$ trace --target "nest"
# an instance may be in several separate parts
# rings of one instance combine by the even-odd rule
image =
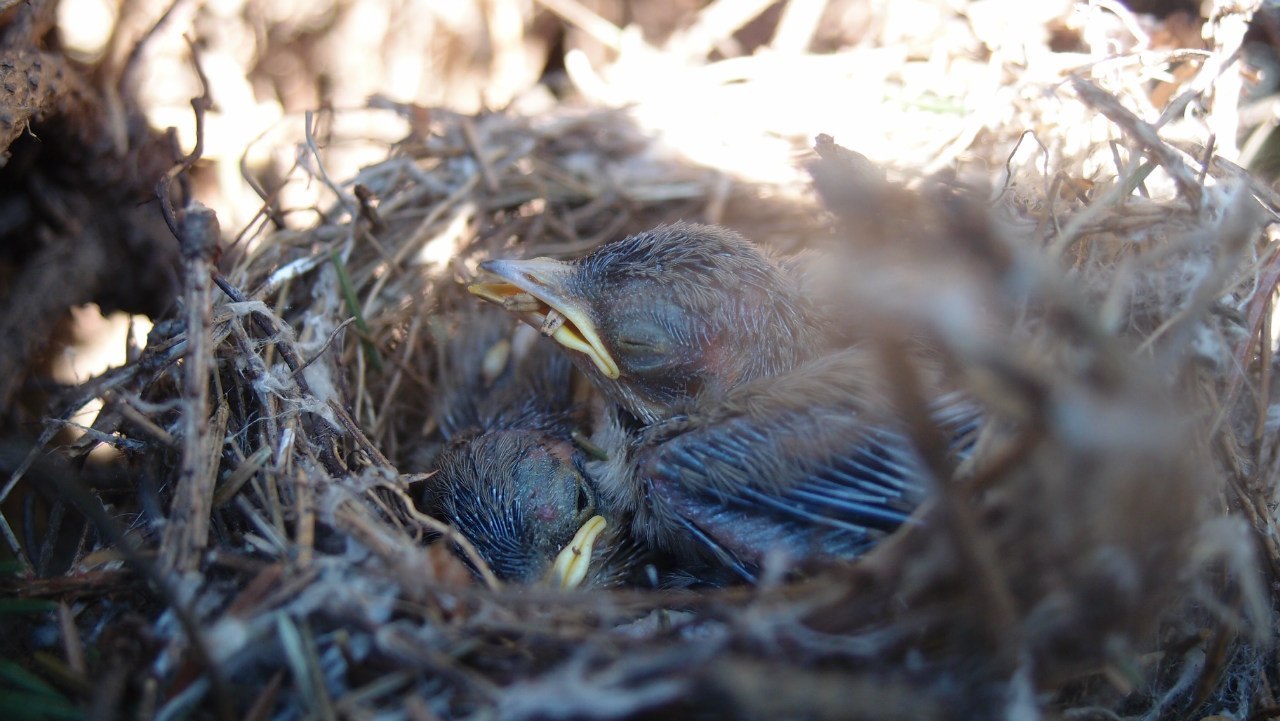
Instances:
[[[308,230],[279,231],[240,243],[218,260],[214,213],[190,203],[175,215],[184,268],[181,317],[157,324],[137,358],[71,392],[48,425],[47,444],[92,400],[104,410],[64,455],[29,455],[14,477],[46,482],[94,522],[71,554],[74,574],[13,585],[24,596],[76,604],[59,615],[67,657],[84,662],[87,642],[115,680],[96,687],[113,709],[124,694],[155,717],[619,718],[677,713],[749,718],[970,718],[1058,713],[1075,718],[1245,716],[1276,705],[1268,690],[1276,672],[1268,641],[1274,611],[1263,582],[1280,568],[1272,511],[1277,456],[1270,408],[1272,292],[1280,272],[1267,225],[1280,209],[1273,193],[1197,139],[1168,140],[1131,110],[1147,96],[1100,67],[1022,98],[967,138],[996,171],[977,184],[968,172],[928,175],[878,166],[823,137],[812,157],[814,182],[797,188],[734,180],[669,154],[619,110],[554,108],[542,114],[411,112],[416,128],[381,162],[331,187],[337,199]],[[962,464],[930,459],[940,483],[918,518],[862,558],[797,577],[766,573],[760,585],[698,590],[590,589],[571,592],[503,584],[466,566],[456,531],[419,509],[420,488],[440,441],[438,364],[458,286],[489,256],[580,255],[601,243],[675,219],[713,219],[781,252],[829,253],[833,301],[858,310],[858,331],[885,348],[886,381],[909,409],[918,384],[902,343],[925,342],[952,380],[990,411],[971,455]],[[132,484],[95,482],[83,459],[105,445]],[[1081,144],[1053,130],[1065,118],[1089,118],[1097,137]]]

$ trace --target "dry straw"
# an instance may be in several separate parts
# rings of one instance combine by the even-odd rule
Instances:
[[[604,71],[571,57],[565,65],[591,106],[469,114],[399,105],[412,130],[383,160],[342,181],[324,170],[323,115],[310,118],[298,165],[332,195],[311,226],[246,238],[214,265],[206,212],[192,206],[177,212],[186,268],[182,315],[156,327],[138,359],[83,386],[61,420],[94,398],[105,405],[78,450],[103,442],[120,449],[134,487],[104,505],[80,490],[75,502],[98,508],[104,541],[124,565],[85,555],[53,598],[80,595],[77,633],[89,642],[137,623],[106,583],[125,583],[146,598],[146,703],[157,718],[613,718],[672,713],[755,718],[1172,718],[1211,714],[1264,718],[1274,712],[1271,586],[1280,570],[1274,515],[1278,455],[1272,407],[1272,294],[1280,272],[1269,224],[1280,209],[1275,193],[1239,168],[1231,68],[1246,14],[1221,11],[1207,27],[1207,50],[1158,49],[1120,6],[1090,7],[1109,18],[1078,30],[1082,44],[1111,42],[1125,51],[1103,57],[1012,46],[976,8],[963,38],[920,63],[907,43],[861,44],[824,56],[784,51],[805,17],[792,15],[776,54],[668,73],[630,39],[563,0],[544,3],[617,53]],[[483,568],[462,537],[414,505],[438,437],[436,363],[457,288],[484,258],[506,255],[574,256],[608,240],[676,218],[723,221],[763,244],[831,259],[815,278],[899,370],[886,380],[908,409],[918,398],[906,343],[929,345],[948,377],[992,410],[969,460],[926,459],[940,483],[916,522],[858,561],[790,581],[775,573],[758,587],[684,591],[513,588],[466,570],[442,535]],[[674,112],[634,79],[638,67],[660,75],[683,101],[701,94],[724,132],[738,138],[754,109],[768,116],[782,77],[804,77],[808,99],[843,93],[858,73],[857,112],[918,116],[925,98],[964,105],[967,112],[940,111],[887,158],[869,124],[840,103],[815,119],[834,134],[800,157],[764,144],[730,170],[694,164],[654,138],[653,119]],[[973,76],[994,94],[987,103],[921,92],[905,103],[908,73],[881,71],[877,60],[901,50],[908,69]],[[708,17],[672,43],[703,58],[729,19]],[[1148,91],[1158,74],[1170,87],[1157,108]],[[912,427],[923,441],[933,432],[921,414]]]

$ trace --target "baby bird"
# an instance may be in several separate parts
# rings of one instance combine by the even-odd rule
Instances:
[[[488,261],[480,267],[501,280],[470,285],[471,293],[500,304],[556,341],[617,407],[607,418],[601,436],[622,450],[596,469],[601,507],[630,518],[634,538],[687,559],[710,558],[751,580],[767,554],[780,554],[796,562],[855,556],[905,522],[925,495],[928,474],[894,415],[871,352],[863,347],[831,347],[821,319],[793,277],[755,245],[723,227],[679,223],[625,238],[570,263],[546,259]],[[934,409],[944,434],[959,439],[976,424],[977,413],[960,399],[942,399]]]
[[[427,510],[464,534],[499,579],[523,583],[545,582],[565,589],[582,585],[613,585],[627,580],[641,557],[634,543],[597,513],[596,493],[585,471],[585,456],[570,439],[574,428],[570,390],[571,364],[563,357],[538,342],[513,349],[511,321],[504,314],[475,309],[461,315],[442,352],[438,415],[447,443],[437,457],[423,497]]]
[[[646,424],[662,420],[756,378],[779,376],[823,352],[823,338],[815,314],[796,282],[759,248],[731,230],[716,226],[676,223],[607,244],[574,263],[544,258],[488,261],[479,266],[501,280],[471,284],[471,293],[502,305],[570,351],[574,361],[602,392]]]

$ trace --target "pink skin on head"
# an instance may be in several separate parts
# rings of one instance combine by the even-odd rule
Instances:
[[[551,523],[557,520],[563,512],[555,501],[546,499],[548,489],[541,487],[533,489],[534,499],[534,504],[531,509],[532,516],[540,522]],[[572,445],[567,442],[556,440],[547,443],[544,447],[540,448],[532,455],[532,459],[540,463],[548,456],[562,463],[572,463]]]
[[[543,504],[535,507],[533,514],[538,520],[549,523],[556,519],[558,516],[557,508],[551,504]]]

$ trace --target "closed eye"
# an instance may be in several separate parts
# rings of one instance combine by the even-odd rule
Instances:
[[[627,373],[654,374],[669,368],[680,349],[678,328],[667,325],[666,317],[678,318],[675,312],[658,309],[662,311],[656,315],[649,313],[624,314],[610,321],[609,345],[619,365]]]
[[[617,344],[623,349],[631,351],[636,351],[659,350],[657,345],[654,341],[636,339],[620,338]]]

